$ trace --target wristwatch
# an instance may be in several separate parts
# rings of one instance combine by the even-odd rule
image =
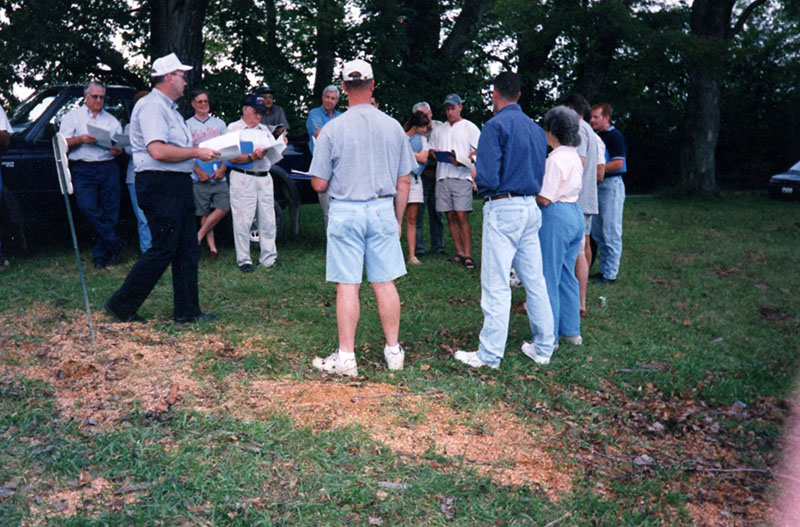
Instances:
[[[248,154],[248,162],[253,162],[253,158],[251,154]]]

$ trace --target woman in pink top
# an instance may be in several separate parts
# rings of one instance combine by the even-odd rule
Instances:
[[[579,285],[574,273],[574,269],[583,235],[584,224],[582,211],[576,200],[581,188],[583,167],[576,150],[580,142],[578,115],[565,106],[558,106],[548,111],[545,115],[543,122],[549,145],[553,148],[546,161],[545,172],[540,193],[536,198],[542,213],[542,223],[539,233],[543,264],[543,271],[554,319],[555,346],[558,346],[558,338],[574,344],[581,344],[580,325],[580,304]]]

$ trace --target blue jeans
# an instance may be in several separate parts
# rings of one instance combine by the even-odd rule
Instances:
[[[623,209],[625,198],[625,187],[621,176],[607,176],[604,180],[597,184],[599,214],[593,216],[591,234],[598,246],[600,259],[599,269],[604,277],[611,280],[616,279],[618,275],[622,250],[622,231]]]
[[[119,214],[121,191],[119,166],[114,160],[97,163],[70,162],[70,168],[77,206],[83,215],[89,222],[98,238],[98,242],[93,251],[92,259],[106,262],[122,249],[123,241],[115,232]]]
[[[136,216],[140,247],[141,253],[145,253],[151,246],[152,240],[151,234],[148,225],[147,220],[143,212],[139,206],[134,183],[127,184],[133,211]]]
[[[543,271],[554,321],[554,336],[580,336],[580,302],[579,285],[574,270],[579,250],[582,246],[584,225],[583,214],[578,203],[553,202],[541,208],[542,214],[542,226],[539,232],[543,265]]]
[[[436,181],[435,177],[429,177],[423,174],[421,178],[423,186],[424,200],[424,204],[420,206],[417,218],[416,250],[420,253],[425,253],[425,246],[423,233],[424,225],[424,214],[426,207],[428,212],[430,237],[431,243],[431,253],[441,253],[444,249],[443,235],[444,227],[441,213],[436,212],[435,193]]]
[[[541,214],[533,196],[523,197],[513,197],[485,203],[483,210],[481,277],[481,306],[484,316],[484,322],[479,341],[478,358],[488,365],[497,366],[504,355],[507,340],[511,301],[511,290],[508,282],[512,264],[526,291],[527,311],[531,330],[533,334],[536,353],[546,359],[552,355],[554,342],[553,319],[542,269],[542,258],[539,242],[539,229],[541,225]]]

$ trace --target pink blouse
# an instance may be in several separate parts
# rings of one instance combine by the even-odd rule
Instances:
[[[583,168],[580,158],[575,147],[566,146],[562,145],[553,150],[547,157],[542,186],[539,195],[553,202],[557,201],[571,203],[576,202],[581,189]]]

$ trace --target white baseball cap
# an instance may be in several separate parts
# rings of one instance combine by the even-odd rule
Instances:
[[[360,59],[354,60],[344,64],[343,73],[343,80],[347,81],[368,80],[373,79],[373,72],[370,64],[365,61]]]
[[[175,53],[170,53],[170,54],[157,59],[153,62],[151,74],[152,77],[159,77],[178,70],[184,71],[188,71],[192,69],[192,67],[181,63]]]

